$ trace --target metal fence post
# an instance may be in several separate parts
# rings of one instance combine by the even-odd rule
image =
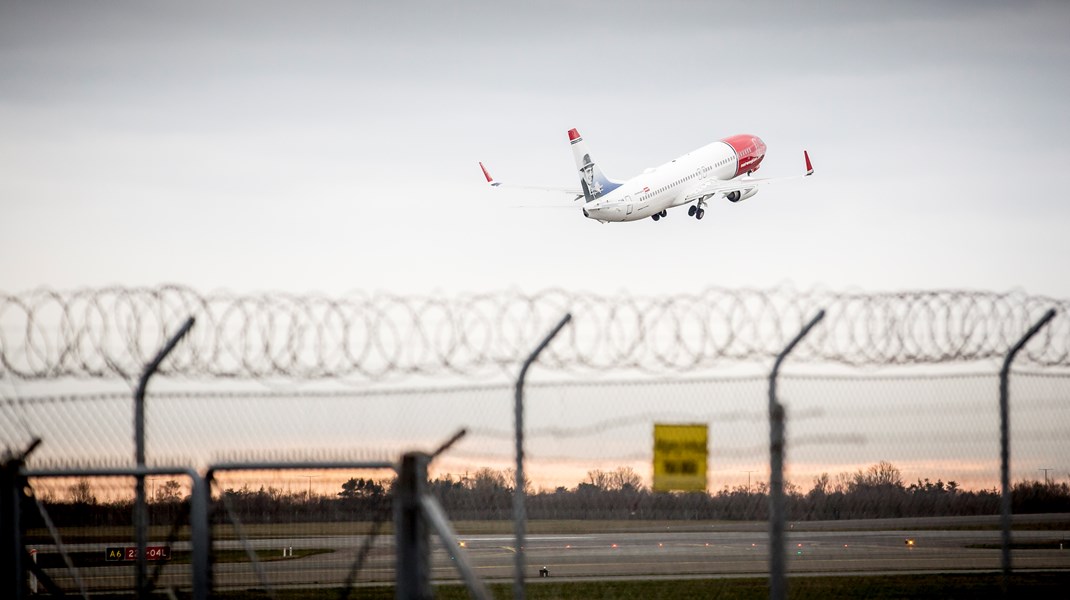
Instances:
[[[525,488],[523,440],[524,425],[523,420],[523,390],[527,371],[549,343],[571,319],[571,313],[566,313],[523,363],[515,386],[515,426],[516,476],[513,507],[515,543],[514,578],[513,587],[515,600],[523,600],[525,596],[524,582],[525,578],[525,564],[524,553],[526,514],[525,507]]]
[[[1012,505],[1009,460],[1010,447],[1008,382],[1011,365],[1016,355],[1033,336],[1049,322],[1053,319],[1056,313],[1055,309],[1049,309],[1024,335],[1009,351],[1005,357],[1000,373],[1000,406],[1001,482],[1001,562],[1002,578],[1001,585],[1005,595],[1009,590],[1009,579],[1012,571],[1011,562],[1011,519]]]
[[[41,443],[40,437],[35,437],[28,447],[18,455],[6,455],[0,469],[0,545],[0,585],[0,589],[10,589],[16,600],[25,599],[28,587],[25,568],[21,565],[26,556],[26,549],[22,548],[22,498],[26,497],[24,490],[27,478],[19,472],[29,456]]]
[[[9,457],[0,467],[0,545],[0,589],[8,589],[16,600],[20,600],[26,596],[27,586],[23,564],[24,549],[22,543],[21,502],[22,504],[24,479],[19,472],[23,461],[18,457]]]
[[[191,535],[190,539],[192,554],[192,600],[207,600],[210,594],[209,562],[208,557],[211,542],[210,533],[211,525],[209,518],[210,488],[202,477],[192,477],[190,501],[190,525]]]
[[[21,525],[19,511],[21,500],[19,489],[18,468],[5,463],[0,471],[0,535],[3,545],[0,555],[0,568],[3,574],[0,578],[0,586],[10,591],[16,600],[21,600],[25,594],[25,585],[23,581],[22,555],[23,551],[19,529]]]
[[[137,468],[144,468],[146,464],[145,437],[145,394],[149,378],[156,372],[162,362],[194,324],[194,317],[189,317],[146,367],[140,376],[134,399],[135,460]],[[147,584],[147,560],[146,553],[148,524],[145,493],[145,475],[137,475],[136,480],[134,515],[135,539],[137,548],[136,565],[136,594],[138,598],[144,598],[148,595]]]
[[[783,406],[779,403],[776,392],[777,378],[781,364],[796,346],[825,315],[823,308],[810,322],[806,324],[777,357],[769,379],[770,460],[770,598],[774,600],[784,600],[786,596],[786,578],[784,524],[786,517],[783,474],[785,434],[785,418]]]
[[[401,600],[430,600],[433,596],[430,581],[430,551],[427,525],[422,513],[421,498],[426,488],[428,455],[412,451],[403,456],[398,477],[394,511],[396,543],[396,599]]]

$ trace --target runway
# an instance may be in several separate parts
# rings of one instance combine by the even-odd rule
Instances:
[[[727,527],[682,525],[678,528],[612,533],[529,535],[525,545],[526,572],[531,580],[538,580],[540,568],[547,568],[551,580],[584,579],[764,576],[768,570],[768,536],[762,524]],[[842,530],[849,522],[806,523],[787,532],[789,574],[875,574],[991,571],[1000,569],[999,530],[941,529],[878,529],[869,521],[870,529]],[[356,575],[351,575],[366,539],[363,535],[256,539],[249,542],[256,549],[279,549],[273,560],[250,562],[225,562],[215,565],[215,589],[258,587],[338,586],[350,579],[357,585],[393,583],[395,552],[393,537],[376,537]],[[512,535],[468,535],[460,538],[480,578],[487,582],[512,580],[515,555]],[[1062,549],[1018,549],[1011,552],[1014,570],[1070,570],[1070,543]],[[79,569],[85,588],[92,591],[132,589],[134,572],[132,564]],[[436,538],[432,538],[432,579],[436,582],[459,582],[452,550],[443,548]],[[1070,541],[1070,527],[1062,526],[1056,530],[1013,532],[1015,545],[1057,544],[1059,540]],[[189,564],[168,564],[163,568],[157,587],[189,588],[191,580]],[[49,569],[49,574],[66,590],[78,590],[74,577],[64,569]],[[328,549],[332,552],[297,558],[281,559],[283,549]],[[216,549],[235,549],[243,547],[235,540],[216,542]],[[81,544],[69,550],[88,551],[105,545]],[[177,543],[174,551],[189,549],[185,543]],[[903,520],[877,524],[903,524]]]

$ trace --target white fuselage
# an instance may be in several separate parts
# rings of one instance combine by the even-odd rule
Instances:
[[[707,145],[653,169],[648,169],[641,174],[626,181],[617,188],[584,206],[589,218],[606,222],[634,221],[647,218],[664,210],[683,204],[687,191],[703,179],[731,180],[738,175],[739,157],[735,149],[723,140]]]

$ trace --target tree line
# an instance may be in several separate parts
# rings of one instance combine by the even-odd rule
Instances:
[[[730,487],[711,492],[661,493],[651,491],[631,467],[621,467],[611,471],[592,470],[575,486],[529,492],[526,507],[529,519],[695,520],[766,520],[769,516],[767,483]],[[788,519],[797,521],[875,518],[987,515],[999,514],[1000,493],[997,489],[965,490],[954,481],[922,479],[906,484],[898,468],[884,461],[863,469],[830,477],[826,472],[814,478],[808,491],[788,482],[785,487]],[[334,496],[316,496],[301,492],[288,492],[272,486],[225,488],[213,498],[213,518],[218,523],[227,523],[231,514],[244,523],[372,521],[391,519],[392,479],[350,478]],[[494,520],[511,518],[514,477],[512,471],[481,468],[468,477],[438,476],[426,485],[453,520]],[[127,525],[131,523],[132,499],[98,502],[88,481],[82,479],[70,487],[66,498],[47,497],[42,500],[54,522],[60,525]],[[1012,486],[1012,507],[1015,514],[1070,512],[1070,484],[1022,480]],[[149,507],[151,522],[161,524],[187,519],[188,501],[177,482],[168,481],[158,490]],[[39,517],[33,504],[27,506],[31,528]]]

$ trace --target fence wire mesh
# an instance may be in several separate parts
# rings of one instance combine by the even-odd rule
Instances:
[[[164,391],[152,395],[146,412],[149,465],[183,464],[198,467],[225,460],[394,460],[408,449],[431,451],[461,428],[469,434],[433,464],[432,474],[466,483],[492,469],[506,479],[514,465],[512,386],[489,385],[424,389],[305,391]],[[805,492],[823,472],[833,484],[882,461],[893,463],[907,485],[928,479],[971,489],[991,489],[998,485],[998,376],[964,372],[960,374],[874,376],[782,375],[780,389],[788,416],[788,480]],[[654,423],[701,423],[709,426],[709,490],[759,489],[768,478],[767,378],[758,376],[716,378],[531,384],[527,390],[526,473],[534,493],[576,488],[582,483],[604,488],[615,473],[618,488],[623,469],[633,487],[650,487]],[[117,393],[38,397],[4,401],[3,444],[16,448],[34,435],[46,440],[29,466],[115,466],[132,464],[132,409],[129,394]],[[1025,372],[1011,378],[1014,478],[1045,479],[1065,482],[1070,475],[1070,376]],[[317,495],[333,495],[348,477],[336,472],[311,480]],[[507,516],[509,506],[507,502],[486,515]]]

